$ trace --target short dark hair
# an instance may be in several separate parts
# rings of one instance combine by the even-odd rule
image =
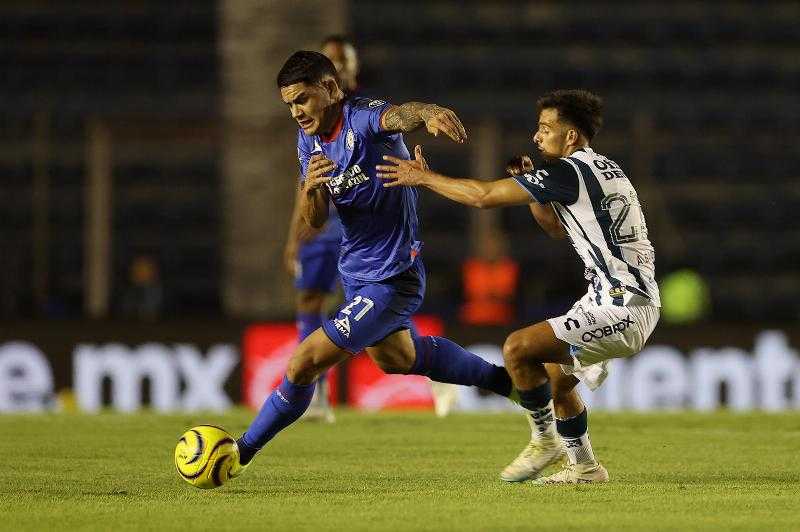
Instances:
[[[353,41],[345,35],[339,34],[332,34],[325,37],[321,42],[320,48],[326,45],[331,43],[341,45],[349,45],[354,47]]]
[[[603,99],[589,91],[578,89],[568,89],[566,90],[556,90],[543,95],[537,102],[537,109],[540,114],[543,109],[553,108],[558,111],[559,118],[572,124],[591,142],[602,126],[603,122],[602,114],[603,108]]]
[[[297,83],[316,84],[329,76],[338,81],[338,77],[333,63],[324,55],[318,52],[312,51],[302,50],[294,53],[287,59],[277,76],[277,84],[279,88],[285,87]]]

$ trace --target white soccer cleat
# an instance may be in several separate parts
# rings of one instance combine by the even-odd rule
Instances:
[[[431,381],[431,389],[434,401],[435,413],[437,417],[446,417],[458,402],[458,391],[457,386],[453,384]]]
[[[540,484],[571,484],[594,483],[603,483],[609,481],[609,476],[607,471],[600,463],[595,464],[568,464],[560,471],[549,476],[536,479],[533,483]]]
[[[522,482],[537,478],[544,469],[562,459],[565,454],[565,449],[563,443],[559,437],[535,437],[529,443],[511,463],[500,474],[501,480],[508,482]]]

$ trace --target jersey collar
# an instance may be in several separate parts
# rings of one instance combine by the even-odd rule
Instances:
[[[338,137],[343,127],[344,113],[344,106],[343,106],[339,117],[331,132],[328,136],[320,134],[320,138],[323,142],[328,143],[335,141]]]

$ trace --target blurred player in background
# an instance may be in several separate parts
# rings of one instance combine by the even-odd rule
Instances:
[[[602,100],[585,90],[562,90],[547,94],[538,101],[539,125],[533,139],[546,164],[535,170],[531,157],[523,156],[510,170],[514,177],[492,181],[451,178],[429,171],[420,146],[415,147],[415,161],[385,156],[393,165],[379,165],[379,177],[387,179],[385,186],[423,186],[457,202],[481,208],[528,204],[537,222],[552,238],[568,237],[585,265],[589,291],[565,314],[511,333],[503,348],[505,362],[532,426],[532,440],[519,456],[500,474],[504,481],[522,481],[538,477],[543,470],[567,453],[568,463],[562,471],[536,481],[540,483],[579,483],[608,481],[608,472],[595,458],[589,439],[586,407],[574,387],[581,381],[594,391],[606,377],[609,358],[628,357],[640,351],[656,326],[660,313],[660,295],[654,276],[655,251],[650,243],[641,206],[630,180],[615,162],[593,151],[589,144],[602,125]]]
[[[326,299],[336,291],[339,277],[337,264],[339,256],[342,227],[336,208],[331,209],[327,223],[321,228],[313,228],[302,220],[299,209],[300,191],[298,190],[291,219],[284,255],[285,264],[288,271],[295,279],[296,295],[296,320],[300,343],[322,324]],[[356,50],[352,43],[342,36],[330,35],[321,42],[321,52],[331,60],[342,83],[342,89],[346,95],[355,95],[358,86],[357,79],[359,64]],[[310,406],[306,413],[306,417],[334,422],[335,416],[329,400],[329,383],[326,374],[322,374]]]
[[[455,113],[438,105],[416,102],[395,105],[379,100],[344,96],[333,63],[321,53],[299,50],[288,59],[276,78],[281,97],[298,126],[298,153],[302,178],[299,210],[303,219],[312,227],[322,227],[328,219],[331,200],[340,214],[343,230],[339,266],[346,300],[336,314],[302,341],[291,357],[285,377],[277,389],[268,397],[256,418],[237,442],[239,454],[231,476],[239,475],[256,453],[281,430],[297,420],[309,406],[318,377],[336,364],[363,350],[387,373],[424,375],[436,381],[477,386],[507,397],[513,393],[512,384],[506,369],[488,362],[445,338],[410,335],[411,318],[423,301],[426,275],[422,261],[416,207],[419,192],[410,187],[384,188],[374,172],[384,155],[393,155],[400,160],[409,158],[402,134],[424,128],[433,135],[443,134],[460,143],[466,142],[466,131]]]
[[[321,46],[321,51],[325,56],[329,58],[334,65],[340,80],[342,89],[346,96],[363,96],[360,90],[358,81],[358,77],[360,66],[358,54],[356,49],[352,42],[346,37],[339,35],[330,35],[323,40]]]

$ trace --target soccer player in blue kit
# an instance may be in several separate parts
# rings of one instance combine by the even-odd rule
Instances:
[[[435,381],[476,386],[506,396],[512,395],[512,384],[506,369],[488,362],[443,337],[424,336],[411,338],[411,317],[423,301],[426,278],[422,261],[416,208],[418,193],[414,187],[385,188],[377,178],[375,168],[386,154],[402,159],[410,158],[402,134],[424,127],[436,137],[441,133],[462,144],[468,135],[454,111],[433,104],[414,102],[398,105],[358,97],[345,97],[332,62],[319,52],[297,51],[286,62],[276,78],[281,97],[300,129],[298,133],[298,153],[302,174],[300,208],[303,219],[313,227],[322,227],[329,215],[329,200],[336,206],[343,228],[339,266],[346,299],[336,314],[302,341],[291,357],[282,383],[267,399],[255,419],[237,442],[239,455],[230,476],[238,476],[258,451],[280,431],[298,419],[309,406],[319,374],[363,349],[387,373],[424,375]]]
[[[327,298],[335,293],[339,278],[337,267],[342,233],[342,226],[335,208],[322,228],[314,229],[303,221],[299,209],[301,192],[298,188],[284,254],[284,261],[287,269],[294,278],[297,291],[296,306],[296,319],[299,343],[321,326],[324,318],[324,309]],[[357,78],[359,66],[357,51],[350,41],[340,35],[331,35],[322,40],[321,52],[333,62],[345,96],[356,96],[359,92]],[[322,419],[330,423],[335,422],[335,416],[329,400],[329,385],[325,371],[318,379],[314,396],[304,416],[311,419]]]

